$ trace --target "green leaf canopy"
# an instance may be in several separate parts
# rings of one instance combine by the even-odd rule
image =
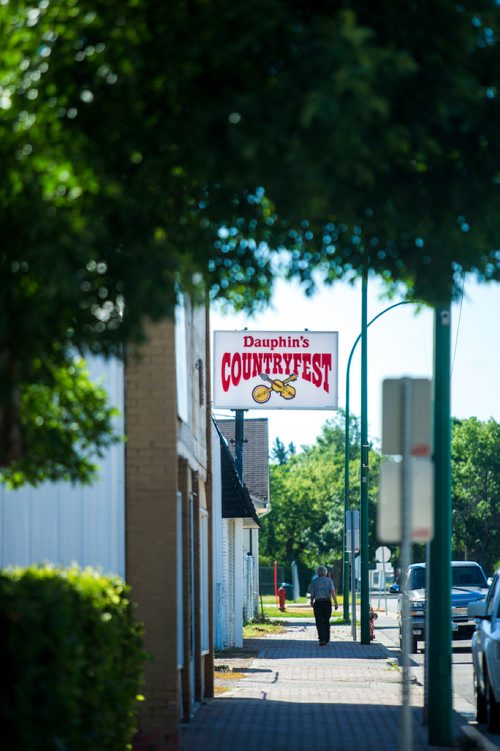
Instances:
[[[328,3],[324,0],[212,0],[177,0],[165,4],[150,0],[44,0],[36,5],[13,0],[0,4],[0,160],[0,263],[2,302],[0,313],[0,445],[8,450],[20,389],[36,382],[38,360],[63,363],[68,347],[122,357],[124,342],[142,337],[144,319],[157,320],[173,313],[176,282],[200,300],[208,289],[237,307],[250,309],[267,301],[275,274],[299,278],[310,293],[317,282],[352,277],[367,267],[382,275],[389,287],[403,283],[411,296],[433,303],[450,297],[456,274],[472,270],[482,279],[499,279],[499,206],[500,148],[498,144],[499,8],[494,0],[399,2],[397,11],[385,0]]]

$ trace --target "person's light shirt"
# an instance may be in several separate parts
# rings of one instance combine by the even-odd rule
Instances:
[[[308,590],[314,600],[319,600],[321,599],[330,600],[334,589],[333,581],[329,577],[323,576],[319,576],[312,580],[309,586]]]

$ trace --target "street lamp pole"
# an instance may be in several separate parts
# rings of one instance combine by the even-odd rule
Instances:
[[[349,557],[346,551],[346,523],[347,511],[350,510],[350,502],[349,498],[350,488],[349,463],[350,457],[350,371],[352,359],[357,346],[361,339],[362,335],[361,332],[356,339],[349,354],[346,371],[345,410],[345,437],[344,460],[344,549],[343,572],[343,587],[344,597],[343,614],[345,622],[349,620]],[[401,301],[386,308],[380,312],[368,322],[367,327],[368,328],[383,315],[393,309],[402,305],[411,304],[412,301]]]
[[[362,309],[361,332],[361,416],[360,420],[361,436],[360,479],[361,483],[360,494],[360,592],[361,596],[360,609],[361,631],[361,644],[370,644],[369,623],[369,587],[368,574],[369,570],[368,563],[369,539],[368,508],[368,431],[367,408],[367,350],[368,346],[367,337],[368,320],[367,315],[367,296],[368,270],[364,269],[362,280]]]
[[[452,660],[450,612],[451,606],[451,520],[452,514],[451,497],[451,426],[450,392],[451,344],[451,312],[449,303],[435,309],[434,368],[434,536],[430,544],[430,554],[428,580],[429,605],[426,651],[428,650],[428,713],[430,745],[443,746],[451,745],[453,739]]]

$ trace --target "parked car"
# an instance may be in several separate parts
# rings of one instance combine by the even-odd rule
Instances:
[[[471,638],[476,624],[473,618],[469,617],[467,609],[469,604],[478,600],[484,600],[488,591],[488,582],[482,568],[477,562],[467,561],[452,561],[451,619],[454,638]],[[411,652],[415,653],[418,648],[418,642],[425,641],[425,615],[427,603],[426,596],[426,563],[416,563],[409,567],[405,583],[405,590],[409,600],[411,623]],[[398,614],[400,629],[400,644],[402,644],[402,598],[401,594],[398,603]]]
[[[468,613],[470,617],[477,619],[477,627],[472,638],[472,650],[477,719],[479,723],[487,722],[490,731],[494,733],[500,733],[500,569],[498,569],[493,579],[489,592],[485,601],[472,603],[468,608]]]

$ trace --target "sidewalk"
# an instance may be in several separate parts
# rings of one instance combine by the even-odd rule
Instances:
[[[224,694],[201,706],[192,722],[182,729],[181,751],[342,751],[400,751],[401,674],[385,640],[380,635],[369,645],[353,644],[349,626],[332,626],[332,641],[327,647],[318,647],[315,624],[308,619],[289,623],[287,633],[245,641],[246,647],[260,651],[230,695]],[[423,688],[412,684],[411,691],[413,738],[412,750],[419,751],[435,748],[428,745],[428,730],[422,724]]]

